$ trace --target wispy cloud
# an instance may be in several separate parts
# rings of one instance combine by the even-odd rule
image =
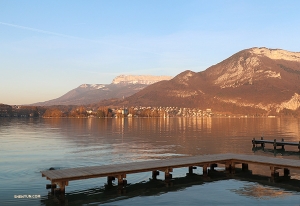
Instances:
[[[80,39],[79,37],[71,36],[72,35],[67,35],[59,33],[48,31],[34,28],[30,27],[23,26],[19,25],[13,24],[2,22],[0,22],[0,24],[7,26],[8,26],[21,29],[32,31],[40,33],[48,34],[58,36],[69,38]]]
[[[103,44],[119,48],[124,49],[141,52],[146,53],[148,53],[158,55],[164,55],[159,53],[136,48],[124,46],[120,44],[116,44],[102,41],[89,39],[85,38],[78,37],[76,36],[68,35],[60,33],[44,30],[30,27],[19,25],[2,22],[0,22],[0,25],[2,25],[16,28],[30,31],[47,34],[61,37],[74,39],[91,42],[94,43]]]

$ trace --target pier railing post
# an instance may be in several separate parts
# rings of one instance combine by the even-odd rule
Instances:
[[[282,144],[282,148],[283,150],[284,148],[284,144]],[[284,142],[284,138],[282,138],[282,143]]]
[[[265,147],[265,143],[263,141],[261,144],[262,149],[263,148]],[[261,140],[263,140],[263,137],[261,137]]]
[[[274,139],[274,144],[273,142],[274,150],[276,150],[277,142],[276,144],[276,139]]]
[[[253,138],[252,143],[254,149],[256,146],[255,138]]]

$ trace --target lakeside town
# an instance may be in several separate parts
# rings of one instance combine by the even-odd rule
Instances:
[[[142,106],[128,107],[114,108],[106,107],[102,107],[94,108],[86,106],[62,106],[48,107],[26,106],[19,106],[15,105],[13,106],[2,104],[0,104],[0,117],[36,117],[53,118],[66,117],[89,118],[98,118],[113,117],[117,118],[128,117],[128,118],[135,117],[161,117],[165,118],[170,117],[210,117],[214,115],[211,109],[209,108],[202,110],[198,108],[191,108],[169,107],[146,107]]]
[[[146,118],[155,117],[165,118],[174,117],[243,117],[277,117],[273,115],[253,114],[233,114],[225,112],[215,112],[210,108],[203,109],[197,108],[171,107],[153,107],[149,106],[147,107],[143,106],[121,107],[110,107],[104,106],[98,107],[69,105],[67,106],[49,106],[45,107],[41,106],[27,106],[13,105],[13,106],[0,103],[0,117],[23,118],[129,118],[148,117]]]

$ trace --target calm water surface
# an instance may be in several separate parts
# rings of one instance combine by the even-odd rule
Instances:
[[[267,139],[279,139],[283,138],[287,141],[300,141],[300,120],[291,118],[168,118],[164,119],[146,118],[118,119],[17,119],[1,118],[0,126],[0,205],[55,205],[59,204],[70,205],[185,205],[241,205],[265,204],[281,205],[300,205],[300,192],[295,191],[244,180],[233,179],[208,182],[198,181],[196,177],[192,180],[186,177],[187,168],[174,169],[173,175],[175,179],[174,186],[166,187],[149,181],[150,173],[127,175],[129,185],[125,194],[119,194],[114,190],[105,190],[106,178],[101,178],[76,181],[71,181],[67,187],[64,203],[55,196],[48,195],[48,191],[44,186],[50,182],[41,176],[40,171],[53,167],[57,169],[88,166],[102,165],[186,156],[206,154],[231,153],[272,156],[276,155],[277,158],[300,159],[297,147],[286,147],[286,152],[275,153],[270,146],[265,150],[252,151],[251,139],[263,137]],[[269,174],[269,168],[250,168],[251,170]],[[34,195],[38,198],[15,198],[22,195]],[[300,172],[291,171],[292,178],[299,178]],[[202,170],[198,168],[195,172],[201,174]],[[157,177],[163,180],[163,173]]]

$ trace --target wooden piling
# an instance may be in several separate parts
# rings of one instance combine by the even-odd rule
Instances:
[[[215,170],[215,167],[219,166],[215,163],[212,164],[210,164],[210,170],[213,171]]]
[[[248,164],[246,163],[242,163],[242,171],[248,171]]]
[[[284,175],[285,177],[289,177],[290,175],[290,170],[288,168],[284,168]]]
[[[68,181],[59,181],[61,182],[57,182],[57,183],[59,187],[60,188],[56,188],[55,191],[63,194],[65,193],[65,187],[68,186]]]
[[[126,185],[127,181],[125,180],[126,176],[126,174],[121,174],[117,176],[118,180],[118,185],[122,185],[120,186]]]
[[[205,176],[206,178],[207,174],[207,170],[208,166],[209,165],[205,164],[203,166],[203,176]]]
[[[108,186],[112,186],[112,181],[116,180],[115,179],[115,177],[113,176],[107,176],[107,184]]]
[[[157,176],[159,175],[159,171],[155,170],[156,171],[152,171],[152,178],[153,180],[157,180]]]
[[[169,168],[165,169],[164,173],[165,171],[165,180],[173,179],[172,178],[172,174],[169,172],[173,172],[173,168]]]

